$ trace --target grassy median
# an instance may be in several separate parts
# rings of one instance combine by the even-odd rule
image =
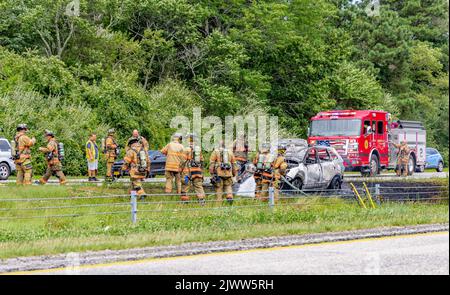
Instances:
[[[210,196],[207,205],[202,207],[195,202],[188,204],[179,204],[175,196],[148,197],[139,201],[138,209],[146,212],[139,212],[137,225],[131,225],[129,198],[113,196],[127,193],[127,187],[121,184],[102,186],[89,185],[68,187],[50,186],[33,186],[24,188],[11,185],[0,187],[0,222],[0,258],[62,253],[92,250],[117,249],[221,240],[230,240],[268,236],[300,234],[370,228],[384,226],[397,226],[449,222],[448,202],[406,203],[387,203],[378,208],[367,210],[361,209],[353,199],[319,198],[314,196],[282,200],[276,208],[270,209],[267,204],[252,200],[237,198],[233,206],[222,203],[214,202],[214,196]],[[156,193],[161,191],[161,185],[146,185],[147,193]],[[108,198],[88,199],[83,197],[108,196]],[[45,199],[37,202],[24,201],[33,198]],[[39,217],[41,218],[15,219],[18,217]],[[78,217],[65,216],[78,213]],[[65,206],[74,208],[52,208]],[[102,214],[115,211],[116,214]],[[70,198],[74,196],[82,197],[77,199]]]

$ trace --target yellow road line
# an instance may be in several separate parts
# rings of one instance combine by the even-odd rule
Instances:
[[[334,245],[347,244],[361,242],[383,240],[396,239],[408,237],[428,236],[449,234],[448,230],[438,232],[425,233],[411,234],[407,234],[391,236],[367,238],[343,241],[326,242],[312,243],[300,245],[282,246],[267,248],[259,248],[244,250],[240,250],[226,251],[202,254],[198,254],[182,256],[155,258],[147,258],[139,260],[127,261],[122,261],[89,265],[82,265],[75,268],[79,269],[91,269],[114,266],[123,266],[139,264],[149,262],[170,261],[184,259],[192,259],[213,256],[221,256],[233,254],[238,254],[260,252],[289,249]],[[62,267],[60,268],[26,271],[13,272],[0,274],[1,275],[27,275],[40,273],[44,274],[74,269],[71,267]]]

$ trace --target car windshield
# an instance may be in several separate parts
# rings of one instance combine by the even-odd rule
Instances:
[[[340,120],[315,120],[311,122],[310,131],[310,136],[355,136],[360,135],[361,123],[361,119],[342,119]]]

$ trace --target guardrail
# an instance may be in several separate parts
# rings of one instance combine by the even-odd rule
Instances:
[[[225,201],[206,198],[203,204],[199,204],[197,199],[186,201],[165,199],[176,197],[172,194],[149,194],[138,196],[134,190],[129,194],[114,194],[95,196],[84,196],[37,198],[0,198],[0,220],[38,219],[59,218],[71,218],[87,216],[114,215],[129,215],[132,223],[137,223],[139,213],[178,212],[220,210],[237,210],[245,208],[264,208],[272,210],[278,206],[299,205],[291,200],[318,198],[330,199],[337,198],[346,200],[355,201],[362,207],[367,209],[382,205],[383,203],[398,202],[419,202],[427,204],[432,204],[442,201],[448,201],[448,186],[439,185],[429,186],[393,187],[382,187],[376,184],[372,187],[368,187],[364,184],[358,188],[354,184],[352,189],[338,189],[334,190],[324,189],[309,189],[301,190],[301,194],[296,190],[283,190],[278,199],[275,199],[275,193],[273,188],[262,192],[269,193],[267,202],[248,197],[244,197],[236,195],[233,199],[233,205],[221,205]],[[47,202],[67,202],[70,201],[92,201],[94,203],[58,205],[48,205]],[[109,211],[79,212],[73,212],[78,210],[109,207]],[[191,205],[198,204],[198,207],[183,207],[169,208],[169,206],[178,204]],[[11,208],[10,203],[16,203],[27,204],[26,207]],[[216,192],[207,192],[205,196],[214,196]],[[114,202],[100,203],[101,200],[114,200]],[[189,193],[185,195],[195,197],[196,193]],[[26,212],[38,212],[27,216]],[[111,207],[116,207],[120,210],[111,210]],[[45,215],[37,213],[45,210]],[[307,206],[315,206],[320,204],[310,204]],[[49,212],[55,212],[55,214],[46,214]],[[72,212],[60,213],[68,210]],[[394,191],[401,189],[407,191]],[[240,192],[244,194],[253,192]],[[247,202],[242,204],[239,202]]]

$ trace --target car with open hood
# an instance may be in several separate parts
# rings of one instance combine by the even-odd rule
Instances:
[[[311,146],[307,147],[299,148],[293,151],[288,149],[286,153],[286,160],[288,164],[288,170],[283,188],[287,190],[295,188],[303,190],[304,189],[340,189],[343,181],[344,169],[345,169],[342,158],[334,148],[325,146]]]

